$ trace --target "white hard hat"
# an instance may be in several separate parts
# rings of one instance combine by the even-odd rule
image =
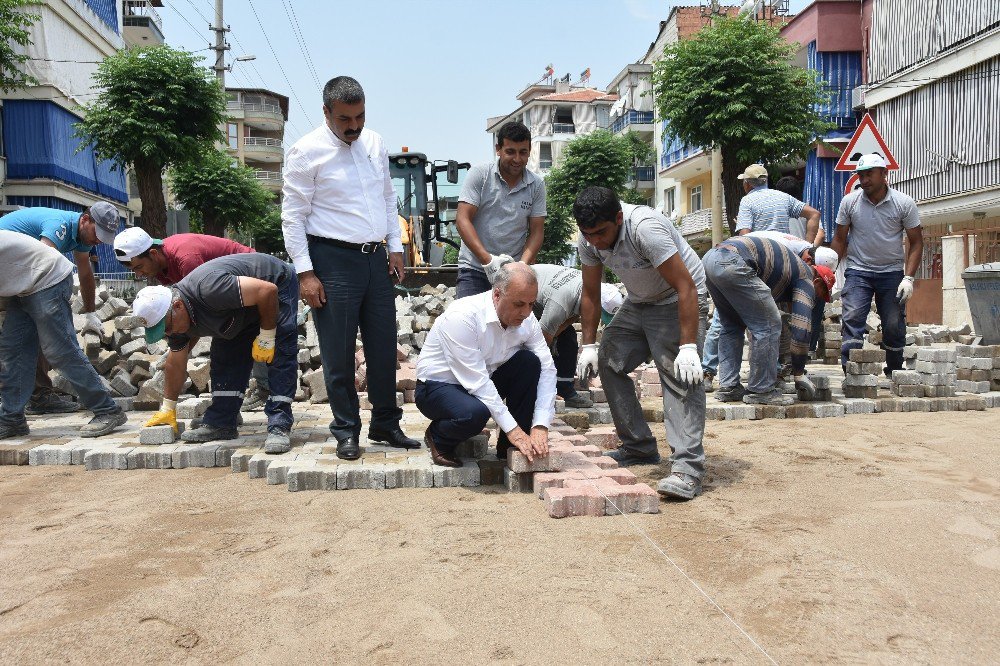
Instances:
[[[172,290],[164,286],[147,286],[139,291],[136,295],[132,305],[133,314],[143,320],[146,331],[145,335],[147,343],[151,344],[156,342],[164,337],[165,319],[172,301]]]
[[[624,297],[617,285],[603,283],[601,286],[601,297],[602,309],[609,314],[614,315],[624,303]]]
[[[137,227],[132,227],[124,230],[115,237],[114,242],[115,255],[119,262],[124,263],[128,263],[137,256],[142,254],[150,249],[154,244],[159,245],[163,242],[152,238],[151,238],[147,232],[141,228]]]
[[[835,271],[839,262],[839,258],[836,252],[832,248],[820,246],[815,249],[814,264],[828,267],[831,271]]]
[[[884,157],[875,152],[871,154],[864,155],[859,159],[854,172],[859,172],[869,170],[875,168],[881,168],[886,169],[887,165]]]

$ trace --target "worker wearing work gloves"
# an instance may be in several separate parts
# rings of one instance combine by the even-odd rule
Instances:
[[[777,303],[791,303],[789,321],[792,367],[796,387],[809,399],[815,399],[816,390],[805,374],[812,321],[811,316],[815,298],[828,301],[836,278],[829,268],[819,265],[811,267],[779,241],[754,235],[727,238],[704,256],[704,264],[708,287],[720,318],[722,329],[719,339],[719,386],[715,397],[726,402],[741,400],[747,404],[790,405],[795,400],[775,387],[777,368],[775,362],[782,330],[782,320]],[[739,381],[745,334],[748,329],[751,335],[750,372],[746,389]]]
[[[920,265],[923,246],[922,233],[917,208],[912,198],[887,185],[887,164],[880,154],[863,155],[856,167],[861,189],[845,196],[840,205],[832,248],[847,261],[842,293],[842,365],[845,369],[850,350],[862,347],[867,319],[874,296],[884,336],[881,345],[886,351],[886,376],[902,367],[906,333],[905,305],[912,295],[914,276]],[[904,258],[903,240],[904,231],[907,245]]]
[[[707,317],[707,298],[703,265],[676,228],[666,217],[649,207],[621,204],[612,189],[589,186],[578,195],[572,210],[581,233],[578,249],[582,266],[583,282],[581,301],[582,344],[577,374],[583,379],[595,369],[600,376],[622,446],[608,455],[623,465],[659,463],[656,440],[644,418],[629,373],[652,356],[662,383],[667,440],[672,449],[670,475],[659,482],[657,492],[674,498],[691,499],[700,493],[704,466],[705,395],[700,357]],[[618,275],[629,294],[623,305],[604,330],[601,346],[595,345],[604,265]]]
[[[297,381],[297,332],[298,282],[293,268],[275,257],[263,254],[239,254],[218,258],[203,264],[177,283],[173,289],[161,286],[145,287],[136,296],[132,310],[145,324],[147,342],[152,343],[166,336],[170,350],[164,368],[166,380],[162,408],[145,425],[172,425],[176,430],[176,400],[183,386],[188,354],[200,336],[213,337],[210,356],[212,404],[204,414],[201,427],[183,432],[182,439],[191,443],[238,438],[237,421],[242,400],[254,361],[267,363],[271,394],[265,406],[268,423],[265,453],[284,453],[290,449],[291,408]]]
[[[41,207],[26,208],[14,211],[0,218],[0,230],[18,232],[40,241],[64,254],[72,252],[77,269],[85,319],[81,332],[103,335],[101,320],[96,313],[95,301],[96,281],[89,253],[94,246],[101,243],[112,244],[119,225],[119,214],[115,206],[107,202],[97,202],[82,213]],[[35,388],[25,410],[26,414],[66,413],[75,411],[80,407],[74,402],[60,397],[54,390],[48,372],[51,367],[41,352],[38,357],[35,379]]]
[[[456,225],[462,240],[458,261],[459,267],[456,289],[457,298],[490,291],[493,279],[500,266],[513,259],[532,265],[542,244],[546,211],[545,186],[541,178],[526,168],[531,150],[531,133],[522,122],[512,121],[502,125],[496,135],[496,161],[473,167],[465,179],[459,199]]]

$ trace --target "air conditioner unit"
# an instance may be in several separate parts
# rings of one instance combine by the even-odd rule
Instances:
[[[858,109],[865,108],[865,96],[866,88],[864,85],[855,87],[852,91],[852,108],[856,110]]]

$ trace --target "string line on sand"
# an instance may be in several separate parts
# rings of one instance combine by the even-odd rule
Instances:
[[[650,535],[631,519],[629,515],[621,510],[611,498],[607,496],[599,486],[591,480],[587,481],[595,488],[614,509],[658,552],[719,612],[762,654],[775,666],[778,666],[778,662],[732,617],[709,595],[703,590],[701,586],[684,571],[663,549]]]

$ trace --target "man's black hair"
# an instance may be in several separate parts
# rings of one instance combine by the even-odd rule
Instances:
[[[792,176],[784,176],[775,183],[775,189],[790,195],[798,199],[802,199],[802,189],[798,180]]]
[[[323,88],[323,104],[327,109],[332,111],[334,102],[341,102],[350,105],[356,104],[365,101],[365,95],[362,87],[356,80],[348,76],[339,76],[329,80]]]
[[[589,186],[578,194],[573,207],[573,214],[579,228],[584,230],[591,229],[606,221],[615,221],[618,213],[622,211],[620,202],[614,191],[608,188],[599,186]]]
[[[505,138],[513,143],[518,143],[531,140],[531,134],[529,129],[522,122],[516,121],[510,121],[501,126],[496,135],[497,147],[502,149]]]

